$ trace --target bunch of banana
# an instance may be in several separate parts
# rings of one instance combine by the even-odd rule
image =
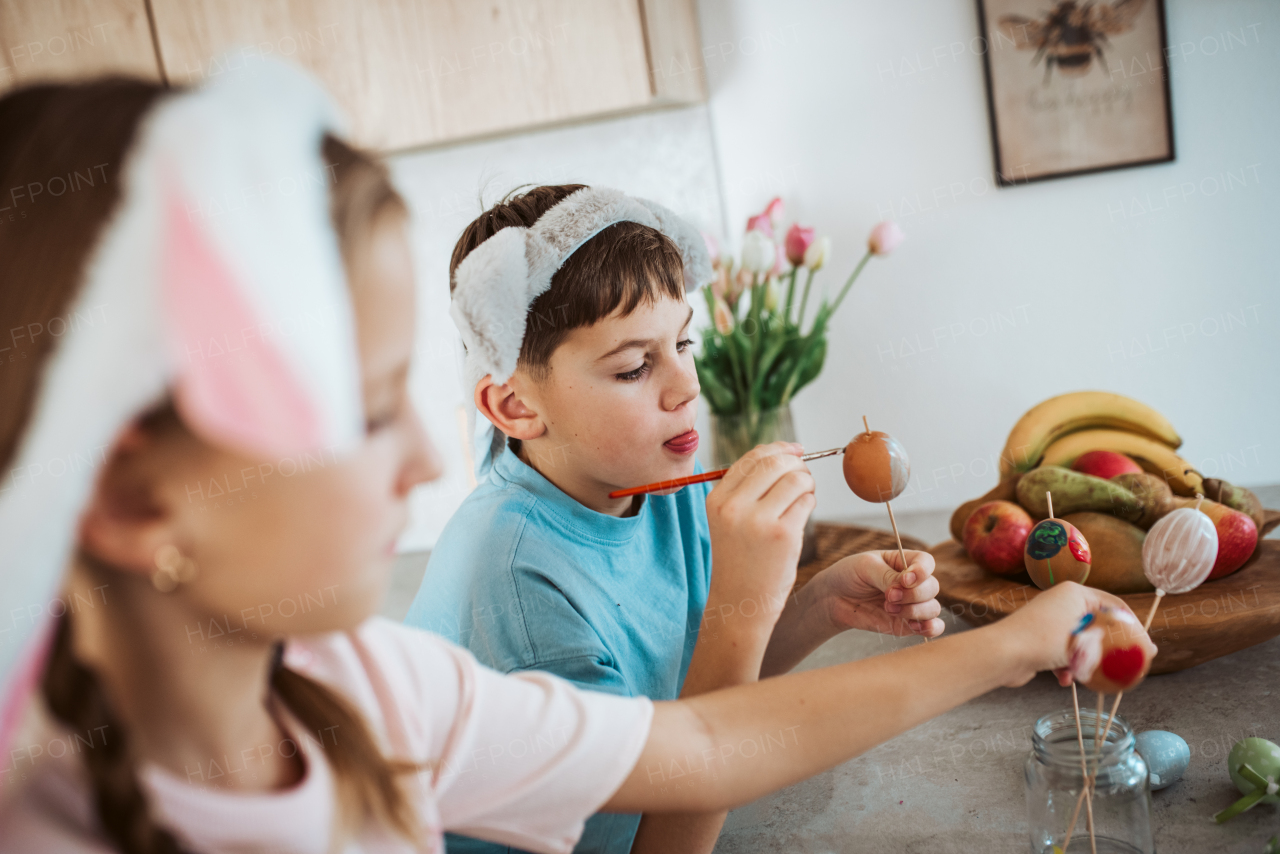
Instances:
[[[1103,429],[1085,429],[1065,436],[1055,441],[1046,448],[1040,464],[1044,466],[1070,466],[1080,455],[1093,450],[1113,451],[1127,455],[1146,471],[1163,477],[1175,493],[1188,496],[1203,492],[1202,476],[1186,460],[1178,455],[1168,445],[1125,430]]]
[[[1109,450],[1130,455],[1145,470],[1165,477],[1175,492],[1188,496],[1203,489],[1201,477],[1189,463],[1174,452],[1183,441],[1165,417],[1147,405],[1122,395],[1095,390],[1060,395],[1043,401],[1022,416],[1011,431],[1000,459],[1001,479],[1045,465],[1069,466],[1079,455],[1092,450]]]

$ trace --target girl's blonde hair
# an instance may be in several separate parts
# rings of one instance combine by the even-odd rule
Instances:
[[[92,250],[120,199],[121,168],[145,113],[168,91],[151,83],[115,78],[71,85],[38,85],[14,91],[0,99],[0,187],[28,187],[25,202],[0,229],[0,329],[46,329],[51,318],[65,317],[73,304]],[[106,745],[82,752],[100,825],[113,846],[127,854],[154,854],[184,850],[173,834],[153,822],[136,771],[128,734],[114,715],[96,673],[74,658],[69,611],[60,621],[42,683],[43,698],[55,718],[76,730],[105,728]],[[356,822],[377,818],[411,839],[418,834],[417,821],[397,779],[417,766],[387,759],[358,711],[332,690],[282,665],[279,647],[270,679],[272,692],[305,727],[315,732],[336,729],[340,737],[322,740],[323,752],[336,773],[344,810]],[[380,164],[336,139],[326,136],[322,152],[332,174],[331,215],[348,271],[380,215],[406,210]],[[0,370],[0,471],[13,459],[32,410],[44,367],[56,341],[53,335],[32,333],[23,352]],[[146,430],[184,429],[170,406],[145,418]],[[33,194],[29,187],[53,184],[55,179],[75,188],[73,192]],[[89,564],[102,566],[87,554]]]

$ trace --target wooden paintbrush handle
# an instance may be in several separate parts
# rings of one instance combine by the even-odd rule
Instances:
[[[609,492],[609,498],[619,498],[660,491],[721,479],[726,475],[730,469],[726,468],[699,474]],[[807,461],[843,453],[845,449],[841,447],[802,455],[800,460]]]
[[[721,469],[690,476],[614,491],[608,494],[610,498],[619,498],[666,490],[721,479],[730,469]]]

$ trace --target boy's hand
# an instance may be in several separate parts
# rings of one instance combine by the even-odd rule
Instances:
[[[935,599],[940,587],[933,575],[935,564],[934,557],[926,552],[906,550],[907,572],[901,572],[901,557],[896,549],[860,553],[843,558],[814,576],[808,585],[817,585],[814,590],[831,625],[832,635],[853,628],[900,636],[919,635],[927,638],[938,637],[946,628],[940,617],[941,606]]]
[[[1020,657],[1019,675],[1007,684],[1010,688],[1024,684],[1040,671],[1053,670],[1062,687],[1070,686],[1072,678],[1067,669],[1069,661],[1068,650],[1070,635],[1084,615],[1105,606],[1133,612],[1123,600],[1112,594],[1072,582],[1062,582],[1038,594],[1027,604],[991,627],[1003,631],[1014,655]]]
[[[800,456],[804,449],[793,443],[780,442],[756,447],[736,463],[706,498],[713,558],[712,597],[741,618],[755,614],[770,616],[769,629],[786,600],[795,581],[804,525],[816,503],[813,478]],[[725,627],[732,617],[727,613]]]

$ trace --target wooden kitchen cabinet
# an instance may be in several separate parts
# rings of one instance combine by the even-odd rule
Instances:
[[[59,80],[115,72],[159,80],[158,66],[149,28],[145,0],[0,0],[0,92],[21,84],[44,80]]]
[[[218,74],[250,74],[265,55],[294,60],[314,72],[345,109],[356,142],[383,152],[443,143],[664,105],[699,102],[706,97],[699,56],[695,0],[344,0],[150,0],[163,70],[171,84],[194,83]],[[671,74],[670,69],[700,69]]]

